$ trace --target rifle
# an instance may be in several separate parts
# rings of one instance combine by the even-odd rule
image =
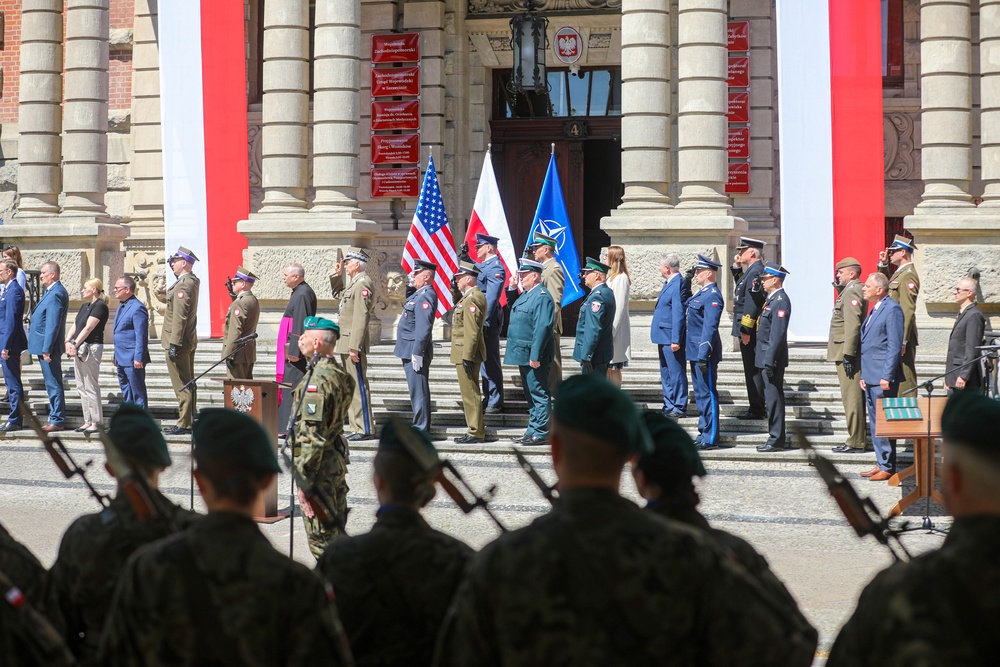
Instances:
[[[522,469],[537,486],[546,500],[547,500],[553,505],[559,496],[556,485],[550,486],[545,482],[531,463],[520,451],[512,447],[511,451],[515,456]]]
[[[47,618],[34,608],[23,593],[5,573],[0,570],[0,598],[7,606],[16,622],[9,624],[17,628],[18,633],[29,645],[28,651],[38,664],[56,667],[77,665],[77,661],[62,637]],[[0,611],[0,623],[7,614]]]
[[[163,521],[171,534],[178,532],[170,511],[162,506],[161,496],[153,490],[141,472],[134,470],[104,428],[98,424],[98,435],[104,447],[108,467],[117,480],[119,487],[128,500],[135,514],[140,521],[155,520]]]
[[[290,473],[323,527],[328,530],[338,528],[342,534],[346,535],[346,513],[342,516],[338,514],[329,498],[319,489],[302,476],[294,466],[293,460],[283,448],[280,453]]]
[[[22,402],[21,407],[23,420],[42,442],[43,446],[63,475],[66,480],[76,476],[80,477],[90,493],[104,509],[109,507],[111,500],[109,495],[100,493],[91,483],[86,476],[86,470],[93,464],[92,460],[86,461],[82,467],[77,464],[59,437],[51,435],[43,429],[26,402]]]
[[[808,459],[814,466],[826,484],[831,495],[835,500],[850,525],[859,537],[871,535],[888,549],[896,561],[904,560],[897,551],[896,545],[907,560],[911,557],[899,538],[899,532],[890,528],[888,519],[884,518],[870,497],[861,498],[853,486],[837,469],[834,464],[819,454],[809,442],[802,430],[797,425],[794,429],[800,448],[804,450]]]

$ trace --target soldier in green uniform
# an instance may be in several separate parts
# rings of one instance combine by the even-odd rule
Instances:
[[[860,595],[857,609],[836,638],[827,663],[828,667],[990,666],[997,663],[995,633],[1000,623],[1000,596],[996,593],[1000,574],[1000,407],[1000,403],[971,391],[957,391],[950,396],[942,417],[943,465],[939,472],[946,509],[955,519],[941,547],[904,562],[896,563],[876,576]]]
[[[255,502],[280,471],[271,438],[254,419],[237,411],[205,408],[195,424],[194,442],[195,478],[209,513],[188,530],[141,549],[129,560],[121,577],[101,640],[100,663],[109,667],[141,665],[242,665],[246,667],[292,665],[353,665],[337,616],[332,588],[312,571],[278,552],[253,520]]]
[[[901,305],[904,316],[904,322],[902,359],[903,379],[899,384],[898,393],[902,396],[905,391],[916,387],[917,383],[915,368],[915,351],[918,344],[917,328],[915,323],[916,303],[920,288],[920,280],[911,256],[917,248],[912,240],[902,235],[896,235],[891,245],[879,254],[878,270],[889,279],[889,297]]]
[[[454,279],[461,296],[454,309],[450,360],[456,367],[467,427],[467,434],[455,438],[455,442],[464,444],[485,442],[485,428],[480,381],[480,366],[485,361],[486,349],[484,326],[486,311],[486,298],[477,285],[480,271],[475,263],[462,261]]]
[[[394,419],[384,426],[373,464],[373,480],[379,504],[375,524],[367,534],[340,538],[332,542],[317,564],[317,570],[332,583],[337,595],[336,603],[358,666],[405,667],[430,664],[436,636],[472,551],[468,546],[452,537],[431,528],[419,512],[434,496],[436,467],[427,468],[424,463],[438,461],[436,450],[424,431]],[[423,451],[411,453],[413,446]]]
[[[324,493],[340,517],[346,516],[348,487],[346,477],[349,455],[347,442],[343,434],[343,427],[355,386],[355,381],[333,356],[340,328],[333,321],[311,315],[305,319],[303,333],[297,344],[304,359],[310,359],[319,354],[309,383],[299,382],[292,396],[293,408],[301,403],[295,426],[296,449],[294,462],[299,474]],[[330,541],[340,533],[336,528],[327,529],[323,527],[300,489],[299,498],[310,549],[314,557],[319,558]]]
[[[590,373],[566,378],[556,394],[550,438],[553,467],[558,478],[560,497],[551,512],[534,520],[529,526],[504,534],[472,558],[441,632],[435,657],[436,666],[503,665],[510,667],[549,665],[614,665],[669,664],[673,666],[806,666],[812,663],[816,635],[804,636],[783,622],[780,605],[739,566],[733,563],[704,533],[644,511],[618,493],[625,461],[651,449],[649,436],[632,399],[605,379]]]
[[[835,362],[848,429],[848,440],[832,450],[838,453],[859,453],[865,451],[865,398],[857,374],[860,370],[860,341],[862,324],[868,312],[868,303],[863,294],[863,284],[860,280],[861,268],[860,262],[851,256],[836,263],[836,285],[839,291],[831,319],[827,352],[827,360]]]
[[[587,256],[581,272],[585,284],[591,291],[580,308],[574,350],[573,359],[579,362],[583,373],[596,373],[606,378],[609,363],[613,357],[613,324],[616,307],[614,293],[606,284],[607,274],[611,267]]]
[[[259,302],[251,291],[257,279],[256,275],[241,266],[237,270],[233,280],[233,292],[236,296],[227,313],[224,330],[222,357],[224,358],[237,348],[236,340],[256,333],[260,310]],[[253,369],[256,359],[256,340],[251,340],[246,343],[231,357],[226,361],[228,378],[253,379]]]
[[[153,418],[140,406],[123,403],[111,418],[108,435],[129,467],[144,477],[164,515],[157,518],[141,519],[119,483],[119,489],[108,508],[100,512],[81,516],[72,523],[63,536],[55,563],[51,569],[47,597],[52,618],[81,664],[96,664],[101,630],[108,615],[115,587],[130,555],[143,545],[160,539],[195,522],[199,516],[173,504],[156,490],[161,472],[172,463],[166,443]],[[114,475],[110,466],[106,466],[110,474]]]
[[[524,291],[511,307],[511,311],[504,364],[518,366],[526,399],[528,404],[529,420],[528,426],[523,436],[515,441],[525,445],[540,445],[548,442],[550,399],[548,375],[553,357],[553,330],[554,306],[553,298],[541,283],[542,263],[522,258],[519,270],[519,274]]]
[[[369,325],[374,298],[374,290],[371,278],[366,271],[369,255],[361,248],[350,248],[343,261],[336,264],[330,276],[332,290],[334,298],[340,297],[339,320],[340,335],[334,351],[340,356],[343,367],[349,371],[355,380],[355,390],[348,415],[351,434],[346,437],[350,441],[360,441],[373,437],[374,425],[367,367],[367,352],[370,346]]]
[[[554,304],[554,357],[549,372],[549,385],[550,395],[554,393],[562,378],[561,337],[563,330],[561,313],[565,284],[565,273],[560,263],[555,259],[556,239],[546,235],[536,232],[534,236],[532,249],[535,260],[543,265],[541,276],[541,282],[545,289],[552,297]]]
[[[161,328],[161,343],[167,354],[166,363],[173,388],[179,404],[179,417],[175,426],[165,428],[164,432],[169,435],[189,435],[196,403],[196,386],[184,391],[180,389],[194,378],[194,357],[197,346],[197,320],[200,279],[191,272],[194,264],[198,259],[189,249],[181,247],[167,261],[177,279],[168,291],[164,317]]]

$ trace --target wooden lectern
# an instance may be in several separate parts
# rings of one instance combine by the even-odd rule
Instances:
[[[921,412],[921,419],[887,421],[884,408],[879,409],[876,415],[876,432],[878,436],[893,439],[909,438],[914,440],[914,465],[895,474],[887,481],[890,486],[898,486],[902,480],[915,475],[916,489],[896,503],[889,511],[889,517],[900,515],[904,509],[920,499],[929,496],[935,501],[943,505],[944,501],[943,496],[934,488],[935,470],[935,439],[940,437],[942,416],[947,397],[917,397],[917,405]],[[931,420],[930,438],[928,439],[928,419]]]
[[[269,380],[231,379],[223,379],[225,407],[248,415],[258,421],[270,437],[272,444],[277,452],[278,430],[278,383]],[[262,495],[254,511],[255,519],[260,522],[273,523],[287,517],[287,514],[279,513],[277,509],[277,477]]]

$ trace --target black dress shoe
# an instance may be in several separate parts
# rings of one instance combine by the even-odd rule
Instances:
[[[0,426],[0,432],[12,432],[21,430],[23,426],[8,421],[4,425]]]
[[[864,453],[866,449],[862,448],[855,448],[845,444],[839,446],[831,448],[831,451],[835,453]]]
[[[543,445],[547,443],[547,437],[526,436],[521,438],[519,442],[525,446],[532,446]]]
[[[364,441],[372,439],[373,437],[371,434],[353,433],[345,437],[347,440],[352,442],[359,441]]]
[[[504,411],[502,406],[493,406],[491,407],[484,407],[484,414],[500,414]]]
[[[185,435],[191,435],[191,430],[186,428],[174,426],[175,427],[168,427],[163,430],[164,435],[172,435],[176,436]]]
[[[454,438],[454,442],[460,444],[482,443],[485,442],[485,439],[472,436],[467,434],[463,436]]]
[[[665,410],[664,415],[673,419],[678,419],[686,417],[686,413],[674,410],[667,412]]]
[[[712,444],[701,441],[696,441],[696,448],[700,451],[710,451],[720,449],[720,446],[717,444]]]
[[[737,416],[737,419],[744,420],[760,420],[766,418],[766,413],[762,413],[754,411],[749,410]]]
[[[771,445],[763,445],[755,448],[759,452],[773,452],[784,451],[790,448],[782,447],[778,447]]]

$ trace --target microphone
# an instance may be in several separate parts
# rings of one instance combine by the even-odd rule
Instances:
[[[254,333],[240,338],[233,342],[238,345],[246,343],[252,341],[258,337],[258,333]]]
[[[307,370],[313,369],[318,363],[322,356],[320,352],[316,352],[312,357],[307,364]]]

